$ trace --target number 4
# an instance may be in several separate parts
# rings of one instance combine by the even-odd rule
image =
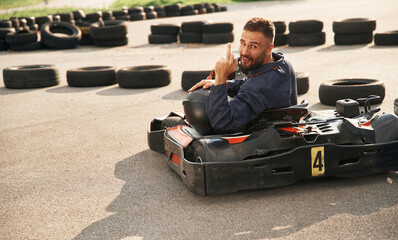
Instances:
[[[324,158],[324,148],[323,146],[321,147],[317,147],[311,148],[311,162],[312,176],[318,176],[323,175],[325,171]]]

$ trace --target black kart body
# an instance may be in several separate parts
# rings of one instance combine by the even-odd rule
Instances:
[[[190,94],[183,103],[185,114],[173,112],[166,116],[153,119],[148,127],[148,143],[151,150],[166,154],[169,166],[180,175],[184,184],[193,192],[200,195],[219,195],[243,190],[271,188],[289,185],[300,180],[325,176],[344,177],[355,177],[379,173],[398,169],[398,117],[392,114],[381,114],[378,109],[370,109],[369,98],[365,101],[364,111],[360,113],[358,102],[353,100],[343,100],[337,103],[337,113],[311,112],[306,108],[307,103],[280,109],[268,110],[262,113],[258,118],[246,125],[225,134],[214,134],[211,128],[204,110],[204,101],[207,91],[201,90]],[[179,119],[178,124],[163,124],[170,118]]]

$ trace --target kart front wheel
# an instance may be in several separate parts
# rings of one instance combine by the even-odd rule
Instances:
[[[194,142],[192,146],[193,146],[194,150],[193,159],[193,161],[199,163],[206,162],[206,157],[204,148],[201,143],[197,142]]]

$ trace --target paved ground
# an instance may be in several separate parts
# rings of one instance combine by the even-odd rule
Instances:
[[[319,103],[317,94],[319,85],[326,80],[351,77],[377,78],[383,80],[386,86],[386,98],[381,106],[384,112],[393,112],[393,100],[397,97],[398,47],[378,47],[373,45],[335,46],[333,42],[332,23],[334,19],[352,17],[374,17],[377,21],[377,32],[397,29],[396,15],[398,4],[395,0],[334,0],[305,0],[263,2],[229,5],[229,12],[222,13],[128,23],[130,44],[125,47],[112,48],[80,47],[76,49],[59,51],[51,50],[21,53],[0,53],[0,69],[14,65],[37,64],[55,64],[61,73],[61,85],[49,88],[26,90],[9,90],[0,84],[0,239],[280,239],[398,239],[398,185],[388,183],[384,174],[353,179],[321,179],[300,182],[292,186],[268,190],[250,191],[220,196],[200,197],[187,190],[177,175],[169,169],[163,156],[148,150],[146,142],[146,128],[150,120],[174,110],[182,111],[181,100],[187,95],[180,87],[181,71],[210,69],[216,60],[225,53],[225,45],[189,45],[175,44],[160,46],[146,44],[150,25],[156,23],[177,23],[201,19],[233,22],[237,39],[246,20],[252,16],[263,15],[275,20],[318,19],[324,21],[327,40],[326,45],[315,47],[283,47],[278,49],[289,57],[297,70],[309,73],[311,83],[310,92],[298,98],[310,100],[311,109],[331,109]],[[172,84],[162,88],[133,90],[121,89],[117,86],[90,88],[69,88],[66,82],[66,70],[73,67],[97,65],[111,65],[119,67],[165,63],[172,68]],[[239,42],[235,40],[232,48],[237,49]]]

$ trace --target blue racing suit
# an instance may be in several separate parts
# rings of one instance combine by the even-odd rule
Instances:
[[[268,109],[274,109],[298,104],[297,103],[297,92],[295,72],[290,62],[281,52],[273,52],[274,61],[263,65],[251,71],[246,80],[228,80],[226,84],[219,85],[211,87],[210,93],[205,102],[205,109],[211,124],[216,133],[225,132],[244,125],[258,117],[261,112]],[[228,96],[233,97],[231,100],[228,100]]]

